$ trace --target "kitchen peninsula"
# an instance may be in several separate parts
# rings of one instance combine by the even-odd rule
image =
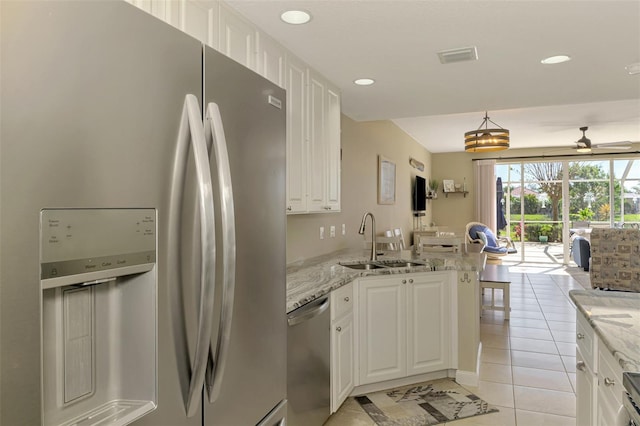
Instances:
[[[448,253],[425,253],[418,257],[410,251],[394,252],[378,257],[381,262],[397,259],[405,259],[419,264],[410,267],[382,268],[371,270],[356,270],[340,264],[349,263],[366,263],[369,250],[357,249],[345,249],[287,265],[287,300],[286,305],[287,313],[361,277],[451,270],[458,271],[480,272],[484,264],[483,255],[476,253],[470,253],[466,255],[460,255]]]
[[[479,296],[478,275],[484,264],[484,254],[425,253],[418,257],[410,251],[390,252],[378,257],[373,269],[365,268],[372,263],[365,249],[347,249],[288,265],[287,270],[287,313],[291,316],[298,308],[312,304],[329,295],[331,302],[331,412],[335,411],[348,395],[362,393],[444,377],[455,377],[458,382],[473,385],[477,384],[480,349],[479,330]]]

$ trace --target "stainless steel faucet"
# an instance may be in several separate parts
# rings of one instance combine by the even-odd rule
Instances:
[[[370,216],[372,224],[371,229],[371,238],[372,242],[371,253],[371,261],[377,261],[377,254],[376,250],[377,246],[376,241],[376,233],[375,216],[370,212],[366,212],[363,216],[359,230],[359,235],[364,235],[365,229],[365,224],[367,216]]]

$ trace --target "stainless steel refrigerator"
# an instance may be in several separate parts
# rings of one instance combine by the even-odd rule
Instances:
[[[0,425],[98,424],[178,425],[282,425],[286,412],[285,220],[285,91],[174,28],[124,2],[1,2],[0,198]]]

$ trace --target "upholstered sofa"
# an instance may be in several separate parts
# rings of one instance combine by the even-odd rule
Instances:
[[[609,229],[593,228],[591,235],[591,259],[590,276],[591,286],[594,288],[640,292],[640,230],[634,229]]]

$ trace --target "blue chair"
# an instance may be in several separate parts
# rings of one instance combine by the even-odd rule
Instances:
[[[510,238],[500,236],[496,236],[490,228],[484,224],[479,222],[471,222],[466,225],[466,235],[468,243],[475,244],[482,244],[483,246],[481,252],[487,253],[487,258],[496,260],[509,254],[518,252]]]

